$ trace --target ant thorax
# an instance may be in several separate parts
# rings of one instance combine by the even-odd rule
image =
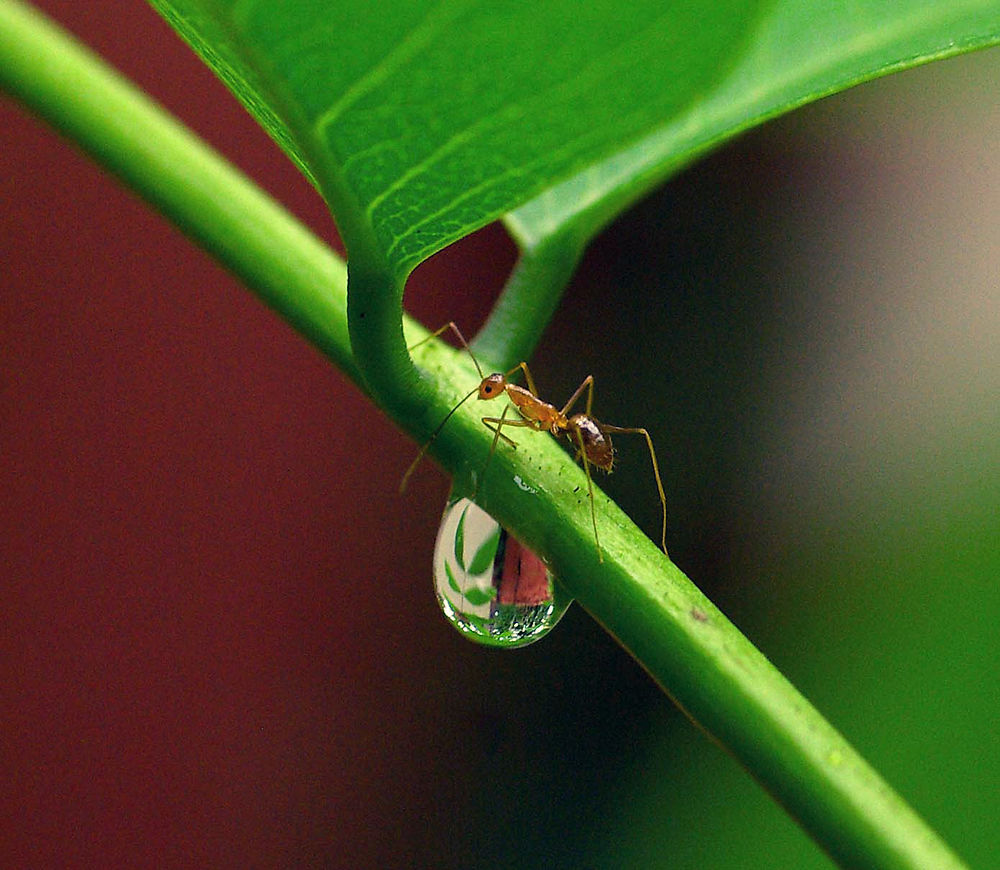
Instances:
[[[521,417],[531,423],[533,428],[551,431],[553,435],[558,435],[565,427],[565,419],[559,410],[552,405],[540,399],[528,390],[516,384],[506,383],[506,393],[508,398]]]

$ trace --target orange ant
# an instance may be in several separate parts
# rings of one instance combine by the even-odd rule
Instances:
[[[516,449],[517,444],[500,430],[505,427],[529,428],[538,431],[549,431],[554,437],[565,436],[576,450],[575,459],[582,462],[587,479],[595,541],[599,558],[602,563],[590,466],[595,466],[610,474],[614,463],[614,450],[610,434],[641,434],[646,439],[662,508],[661,548],[666,555],[666,501],[652,440],[647,430],[640,427],[620,427],[600,422],[591,415],[594,387],[593,375],[588,375],[561,409],[540,399],[527,363],[522,361],[506,373],[484,374],[469,345],[455,323],[449,322],[409,349],[412,350],[449,329],[453,331],[471,358],[481,379],[480,384],[460,400],[447,414],[418,453],[404,475],[399,490],[404,492],[409,478],[450,417],[475,393],[480,400],[491,400],[505,394],[520,415],[519,419],[506,419],[507,407],[499,417],[482,417],[482,422],[495,434],[490,452],[491,458],[500,438]],[[585,413],[568,416],[571,409],[585,391],[587,395]],[[519,370],[523,372],[528,389],[510,381],[509,377]]]

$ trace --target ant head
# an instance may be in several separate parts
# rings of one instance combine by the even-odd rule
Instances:
[[[482,380],[478,390],[478,398],[482,400],[487,400],[496,398],[504,393],[506,385],[506,376],[502,373],[493,373],[486,377]]]

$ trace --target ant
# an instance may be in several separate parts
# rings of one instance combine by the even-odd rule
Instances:
[[[561,409],[540,398],[528,365],[523,361],[505,373],[484,374],[469,345],[455,323],[449,322],[410,348],[410,351],[450,329],[457,337],[470,356],[481,379],[480,384],[460,400],[447,414],[418,453],[404,475],[400,485],[400,492],[404,492],[410,476],[446,423],[464,402],[477,393],[480,400],[493,400],[505,394],[521,418],[506,419],[508,405],[499,417],[481,417],[482,421],[494,434],[490,457],[495,451],[498,440],[502,439],[516,449],[517,443],[501,431],[505,427],[547,431],[557,438],[564,436],[576,450],[575,459],[582,462],[586,475],[591,506],[592,520],[599,561],[603,562],[599,539],[590,466],[594,466],[608,473],[613,470],[614,456],[611,434],[641,434],[647,442],[662,509],[661,548],[666,556],[666,500],[651,436],[645,428],[613,426],[599,421],[591,415],[595,379],[589,374]],[[587,390],[585,413],[569,415],[570,410]],[[508,378],[519,370],[523,373],[527,388],[512,382]]]

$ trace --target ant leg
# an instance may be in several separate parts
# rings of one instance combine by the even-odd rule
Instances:
[[[512,448],[517,449],[517,444],[512,439],[502,433],[501,429],[505,426],[523,427],[528,425],[527,421],[519,420],[507,420],[506,415],[510,407],[509,405],[504,407],[500,417],[482,417],[482,421],[487,428],[494,432],[494,436],[486,463],[483,468],[482,475],[484,479],[495,452],[498,441],[501,438],[509,444]],[[477,494],[474,492],[472,498]]]
[[[578,428],[575,432],[579,449],[579,455],[582,459],[588,485],[588,493],[591,505],[592,521],[595,541],[599,562],[603,563],[603,555],[600,547],[596,515],[595,499],[589,461],[587,457],[582,436]]]
[[[512,374],[519,369],[523,372],[529,392],[536,398],[540,398],[529,368],[526,362],[522,361],[508,372],[507,372],[505,376]]]
[[[504,427],[511,427],[532,428],[530,421],[514,419],[506,420],[506,414],[508,409],[506,406],[500,418],[483,416],[482,421],[489,429],[495,433],[491,454],[495,449],[497,440],[501,438],[511,446],[516,449],[518,444],[499,430]]]
[[[633,428],[615,426],[602,423],[603,428],[610,433],[633,434],[642,434],[646,440],[648,447],[662,509],[662,520],[661,547],[665,555],[669,556],[666,545],[667,511],[666,499],[659,470],[656,456],[651,437],[646,429],[641,427]]]
[[[408,346],[407,350],[412,351],[435,338],[439,337],[441,334],[450,329],[454,332],[463,346],[468,347],[467,343],[458,327],[453,321],[449,321],[441,327],[428,335],[424,338],[412,345]]]
[[[480,364],[474,355],[469,344],[466,340],[454,321],[450,321],[441,327],[416,343],[408,347],[408,351],[412,351],[429,341],[440,336],[441,334],[450,329],[458,339],[461,344],[468,353],[474,364],[481,379],[484,377]]]
[[[593,398],[593,386],[594,380],[592,375],[588,375],[567,402],[560,413],[565,417],[574,404],[575,404],[585,389],[588,389],[585,414],[591,416],[591,409]]]

